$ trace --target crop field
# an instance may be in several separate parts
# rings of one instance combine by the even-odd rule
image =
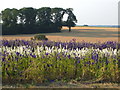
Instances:
[[[63,27],[61,32],[57,33],[40,33],[46,35],[49,40],[52,41],[63,41],[63,42],[72,40],[73,38],[77,40],[76,41],[80,42],[84,40],[84,41],[89,42],[96,42],[101,41],[99,42],[114,41],[118,41],[119,33],[119,32],[118,28],[101,27],[72,27],[72,31],[70,32],[69,32],[67,27]],[[29,39],[35,35],[33,34],[24,34],[22,35],[3,35],[1,38],[1,39],[12,40],[18,39],[23,40],[31,40]]]
[[[18,40],[9,40],[11,41],[6,40],[2,40],[2,46],[1,50],[2,60],[2,73],[3,83],[29,82],[42,83],[47,81],[51,82],[62,80],[68,81],[72,79],[74,79],[80,81],[84,81],[91,80],[95,81],[100,80],[98,81],[113,82],[120,82],[120,43],[111,41],[106,42],[102,43],[96,43],[76,42],[74,39],[69,42],[62,42],[46,41],[38,42],[34,41]]]

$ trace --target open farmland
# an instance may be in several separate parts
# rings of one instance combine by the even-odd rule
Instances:
[[[47,36],[49,40],[54,41],[69,41],[73,39],[73,38],[77,40],[78,41],[83,41],[83,40],[87,42],[95,42],[102,41],[100,42],[111,41],[118,41],[118,37],[119,33],[118,32],[118,28],[108,28],[104,27],[106,28],[102,27],[73,27],[71,32],[68,32],[68,28],[67,27],[63,27],[62,31],[59,33],[41,33]],[[31,40],[29,39],[35,35],[32,34],[28,34],[24,35],[6,35],[2,36],[2,39],[13,40],[18,39]]]

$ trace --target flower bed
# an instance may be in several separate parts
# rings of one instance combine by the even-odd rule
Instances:
[[[103,43],[96,43],[76,42],[74,39],[69,42],[60,42],[46,41],[38,42],[34,41],[14,40],[6,41],[8,40],[2,40],[1,52],[2,58],[2,75],[3,81],[4,83],[9,82],[31,82],[40,83],[48,81],[64,80],[68,81],[72,79],[83,81],[92,80],[99,80],[111,82],[120,82],[120,43],[116,42],[110,41]]]

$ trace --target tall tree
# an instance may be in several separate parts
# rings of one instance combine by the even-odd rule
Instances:
[[[51,8],[47,7],[41,7],[43,8],[39,8],[37,11],[37,23],[40,25],[46,25],[44,24],[49,25],[51,22]]]
[[[8,34],[12,34],[25,33],[30,33],[47,32],[56,32],[61,31],[62,26],[64,26],[63,23],[63,18],[64,14],[68,14],[67,21],[64,22],[64,23],[68,28],[69,26],[69,31],[71,31],[71,27],[74,26],[75,26],[75,22],[77,22],[76,17],[73,13],[73,9],[69,8],[68,9],[58,8],[42,7],[44,8],[35,9],[31,7],[26,7],[28,8],[23,8],[18,10],[14,8],[12,9],[10,9],[8,8],[3,11],[2,12],[2,18],[3,24],[2,22],[3,27],[3,31]],[[7,32],[10,31],[10,33]]]
[[[49,7],[43,7],[38,9],[37,10],[37,14],[36,18],[37,28],[39,32],[43,32],[42,31],[45,32],[50,32],[50,28],[52,23],[51,20],[52,19],[51,14],[51,8]],[[44,30],[45,31],[43,31],[43,30]]]
[[[34,32],[32,31],[34,28],[34,26],[36,22],[36,9],[32,8],[33,7],[29,7],[27,8],[23,8],[19,10],[20,24],[22,24],[25,30],[30,30],[27,32],[31,31],[29,32]]]
[[[6,8],[3,12],[2,10],[2,16],[3,26],[3,30],[8,30],[11,32],[14,30],[15,33],[17,31],[14,29],[17,29],[18,13],[18,10],[14,8],[12,9],[7,8],[7,10]],[[3,32],[4,32],[5,31],[3,31]]]
[[[52,8],[52,20],[56,27],[58,27],[59,30],[61,30],[62,26],[62,20],[65,13],[65,9],[61,8]]]
[[[2,10],[2,18],[3,24],[7,24],[8,25],[13,24],[17,24],[18,16],[18,10],[14,8],[12,9],[7,8],[7,10],[6,8],[3,12]]]
[[[69,32],[71,32],[71,27],[74,27],[76,22],[77,22],[76,16],[74,15],[73,10],[72,8],[68,8],[67,10],[66,8],[66,12],[68,15],[66,23],[69,29]]]

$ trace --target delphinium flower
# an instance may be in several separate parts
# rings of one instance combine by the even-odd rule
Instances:
[[[94,62],[98,62],[98,53],[95,51],[93,51],[92,54],[92,59],[96,61]]]
[[[36,58],[36,55],[33,55],[31,52],[30,55],[31,56],[34,58]]]
[[[18,69],[22,70],[25,75],[26,68],[27,69],[34,69],[34,65],[35,63],[37,69],[40,68],[41,68],[41,72],[40,70],[41,75],[47,72],[47,74],[49,72],[55,75],[55,72],[59,71],[57,70],[61,70],[59,73],[65,77],[67,76],[63,75],[63,71],[68,73],[65,74],[71,77],[72,77],[71,73],[76,69],[74,67],[79,70],[81,75],[85,75],[87,72],[87,71],[94,74],[97,73],[95,77],[98,78],[100,73],[105,74],[100,71],[103,67],[103,71],[104,72],[107,74],[105,75],[109,74],[105,72],[112,72],[112,67],[109,67],[109,65],[116,67],[120,61],[119,60],[120,56],[119,58],[120,50],[116,47],[118,47],[118,43],[114,42],[99,43],[75,42],[77,41],[66,42],[42,41],[38,42],[40,41],[35,42],[35,41],[16,40],[7,41],[4,40],[1,48],[3,61],[1,60],[3,63],[3,67],[5,67],[7,65],[10,67],[6,69],[12,68],[16,70]],[[35,71],[28,75],[34,76],[34,73],[39,73]],[[81,72],[83,69],[84,67],[85,73]],[[49,74],[48,75],[48,77],[51,77]],[[9,63],[11,65],[8,65],[8,61]],[[105,68],[108,70],[104,70]],[[12,66],[13,64],[14,68]],[[116,70],[117,72],[117,67]]]

